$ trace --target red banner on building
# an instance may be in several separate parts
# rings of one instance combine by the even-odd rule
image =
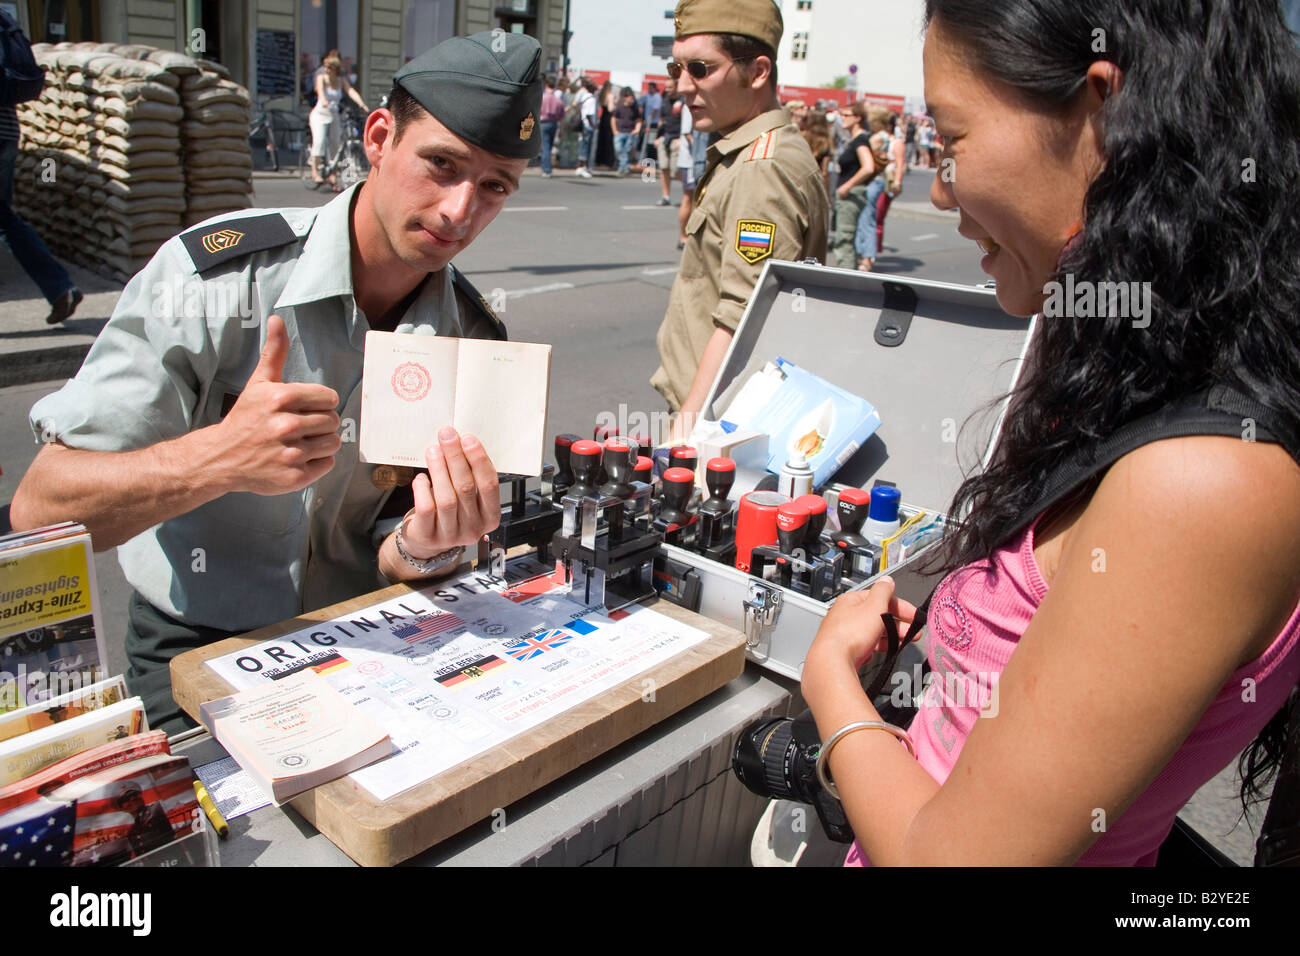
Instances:
[[[641,88],[641,93],[649,93],[648,86],[651,82],[656,83],[656,88],[662,93],[669,78],[667,75],[660,75],[648,74],[643,77]]]
[[[864,101],[869,105],[880,105],[900,115],[904,113],[905,97],[886,94],[868,93],[855,94],[847,89],[831,88],[813,88],[781,84],[779,88],[779,97],[783,104],[795,100],[800,100],[811,106],[820,101],[830,101],[841,107],[856,100]]]
[[[814,105],[819,101],[832,101],[841,107],[850,102],[849,90],[833,88],[813,88],[781,84],[778,89],[779,97],[782,103],[787,103],[793,100],[800,100],[810,106]]]
[[[901,117],[904,113],[905,97],[884,94],[864,93],[858,98],[868,104],[882,106]]]
[[[586,69],[582,71],[582,75],[589,77],[595,83],[598,88],[608,81],[611,75],[610,71],[604,70]]]

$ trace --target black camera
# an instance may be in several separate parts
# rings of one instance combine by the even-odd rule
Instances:
[[[733,756],[732,767],[737,777],[750,791],[763,797],[788,799],[813,805],[828,839],[841,843],[853,842],[854,837],[841,803],[822,787],[815,772],[821,741],[811,710],[805,710],[795,718],[773,717],[753,723],[740,733]],[[917,711],[911,695],[900,703],[886,686],[896,669],[907,669],[922,674],[929,669],[924,656],[914,644],[901,644],[894,618],[882,614],[889,644],[889,652],[873,659],[860,676],[866,691],[882,720],[902,726],[908,725]],[[927,600],[913,622],[918,633],[923,624]]]
[[[796,718],[771,718],[754,723],[741,732],[733,757],[733,769],[740,781],[751,791],[761,796],[789,799],[813,805],[829,839],[842,843],[852,842],[853,834],[840,803],[820,786],[815,769],[821,743],[811,711],[806,710]]]

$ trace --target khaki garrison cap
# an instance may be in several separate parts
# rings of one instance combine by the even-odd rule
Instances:
[[[498,155],[514,158],[531,158],[540,154],[540,112],[543,84],[540,72],[541,48],[535,39],[526,35],[497,30],[464,37],[453,37],[410,61],[394,77],[394,81],[451,131],[473,145]]]
[[[774,0],[680,0],[675,9],[675,38],[679,39],[696,34],[738,34],[755,39],[765,44],[774,51],[778,49],[783,31],[783,17]]]

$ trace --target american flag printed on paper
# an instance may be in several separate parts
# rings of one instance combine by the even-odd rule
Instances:
[[[50,800],[43,797],[0,816],[0,868],[66,866],[71,864],[75,819],[74,803]]]
[[[422,616],[411,621],[394,627],[392,631],[393,635],[410,644],[444,632],[456,627],[466,625],[464,621],[454,614],[447,612]]]
[[[526,661],[534,658],[545,652],[566,644],[575,636],[567,631],[557,629],[546,632],[540,635],[523,638],[505,645],[504,650],[510,656],[520,661]]]

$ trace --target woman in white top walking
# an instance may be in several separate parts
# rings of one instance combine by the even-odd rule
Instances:
[[[324,182],[321,172],[322,158],[333,154],[338,148],[341,132],[340,106],[342,97],[345,93],[363,110],[368,113],[370,109],[342,73],[340,56],[337,50],[331,50],[325,57],[315,82],[316,103],[308,116],[312,135],[312,144],[310,158],[313,182],[319,185]],[[335,185],[332,175],[329,184]]]

